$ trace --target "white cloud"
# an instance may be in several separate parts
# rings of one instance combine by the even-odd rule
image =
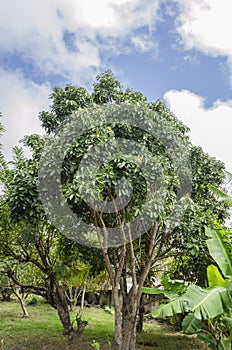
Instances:
[[[232,10],[232,0],[194,0],[175,0],[179,7],[179,14],[176,20],[176,29],[181,37],[181,42],[185,49],[196,49],[207,55],[214,57],[227,57],[228,66],[231,72],[231,87],[232,85],[232,42],[231,38],[232,26],[231,16]],[[225,162],[228,170],[232,171],[232,157],[231,153],[232,147],[232,139],[231,135],[232,125],[232,100],[224,102],[220,101],[215,101],[211,109],[205,108],[203,98],[189,91],[184,90],[180,91],[167,91],[164,97],[170,106],[171,110],[191,128],[191,139],[194,144],[202,146],[208,153]],[[186,56],[187,61],[192,57]]]
[[[53,76],[61,76],[69,82],[81,85],[85,85],[92,81],[98,72],[102,72],[106,67],[107,59],[111,56],[129,52],[132,48],[142,52],[154,52],[157,45],[152,43],[151,38],[156,24],[159,19],[158,10],[161,0],[101,0],[97,1],[89,0],[55,0],[51,1],[43,0],[38,1],[24,0],[9,0],[1,3],[0,20],[0,48],[1,62],[5,62],[0,71],[0,86],[1,90],[0,101],[0,110],[3,114],[3,124],[7,130],[2,139],[6,156],[10,157],[10,150],[20,138],[27,134],[40,131],[39,122],[37,117],[40,110],[48,108],[49,101],[48,97],[50,88],[46,84],[38,85],[26,77],[29,73],[33,79],[33,71],[47,81]],[[17,68],[17,62],[28,73],[10,70],[9,58]],[[72,37],[71,49],[64,40],[65,33],[71,33]],[[142,37],[138,35],[138,29],[142,28],[144,33]],[[26,67],[29,62],[30,67]]]
[[[74,31],[84,28],[85,33],[96,32],[106,38],[108,36],[114,37],[119,36],[127,36],[133,30],[145,25],[153,29],[159,17],[158,14],[158,10],[161,0],[103,0],[94,2],[91,0],[57,0],[57,6],[62,14],[66,25],[70,30]]]
[[[1,90],[0,99],[0,110],[2,113],[2,123],[5,129],[1,142],[3,145],[3,152],[8,160],[11,158],[11,149],[16,145],[18,140],[22,139],[25,134],[29,134],[42,132],[37,114],[43,109],[47,109],[49,104],[48,96],[50,91],[49,85],[38,85],[29,80],[26,81],[20,72],[7,72],[0,69],[0,92]]]
[[[182,42],[186,49],[190,49],[195,48],[206,54],[213,56],[224,56],[228,57],[228,63],[232,74],[232,42],[231,38],[232,26],[231,16],[232,10],[232,0],[194,0],[196,1],[188,0],[176,0],[180,7],[180,13],[177,22],[177,30],[182,38]],[[231,85],[232,83],[232,77],[231,79]]]
[[[170,90],[165,93],[164,97],[173,113],[191,129],[190,134],[191,142],[195,145],[200,146],[208,153],[212,156],[224,162],[228,170],[232,173],[232,139],[231,135],[232,131],[232,100],[226,102],[216,101],[212,107],[208,109],[204,107],[204,99],[201,97],[189,91],[185,90],[178,91],[174,90]]]
[[[144,53],[148,52],[153,53],[154,56],[156,56],[158,51],[158,45],[152,40],[146,37],[148,36],[145,35],[137,35],[132,38],[132,42],[136,48],[140,51],[144,52]]]
[[[187,48],[197,48],[206,53],[214,55],[219,55],[232,56],[232,45],[231,36],[232,24],[231,20],[232,6],[232,2],[229,0],[197,0],[193,1],[189,0],[177,0],[181,7],[181,11],[179,19],[179,30]]]
[[[36,68],[45,75],[51,75],[60,74],[71,82],[78,81],[83,84],[87,75],[91,77],[104,67],[104,62],[102,58],[102,52],[107,52],[108,56],[121,53],[133,46],[139,51],[154,51],[151,42],[152,32],[159,17],[158,10],[161,0],[103,0],[99,1],[85,0],[55,0],[51,1],[43,0],[36,2],[28,0],[10,0],[1,4],[0,21],[0,54],[17,54],[33,63]],[[73,43],[76,47],[76,51],[71,50],[65,45],[64,36],[66,32],[71,32],[75,39]],[[143,45],[138,43],[136,30],[144,27],[147,34],[143,36]]]

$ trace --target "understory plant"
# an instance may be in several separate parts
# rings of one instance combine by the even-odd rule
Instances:
[[[209,348],[215,350],[231,350],[232,334],[232,231],[224,228],[214,221],[212,228],[206,227],[207,242],[206,241],[210,254],[216,263],[208,266],[207,270],[208,288],[202,288],[195,284],[191,284],[182,290],[182,293],[178,294],[168,291],[163,291],[157,288],[144,288],[143,292],[150,294],[157,294],[162,292],[168,299],[167,303],[160,306],[156,311],[152,313],[152,317],[162,317],[175,316],[179,314],[185,315],[182,322],[182,329],[185,334],[193,334],[198,333],[198,338],[206,343]]]

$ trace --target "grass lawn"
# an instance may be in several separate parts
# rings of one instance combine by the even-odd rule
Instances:
[[[81,340],[77,339],[70,341],[62,335],[62,328],[56,312],[51,306],[42,302],[35,306],[28,306],[29,318],[22,318],[22,312],[18,302],[0,302],[0,350],[94,350],[92,344],[94,340],[101,345],[100,350],[111,350],[110,343],[114,334],[114,319],[112,314],[99,308],[86,308],[83,315],[84,319],[88,321],[88,325],[84,332]],[[144,331],[138,336],[136,349],[151,350],[190,350],[194,349],[201,350],[207,349],[204,345],[192,337],[188,337],[163,327],[153,321],[145,323]],[[75,320],[76,311],[72,315],[72,319]]]

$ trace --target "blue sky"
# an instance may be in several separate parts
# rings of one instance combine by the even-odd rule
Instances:
[[[67,83],[85,86],[90,89],[96,75],[110,68],[125,87],[130,87],[143,93],[151,100],[162,99],[176,115],[191,128],[190,136],[193,143],[202,146],[206,152],[225,162],[228,170],[232,171],[232,159],[231,155],[232,143],[231,131],[232,127],[232,41],[230,37],[232,30],[232,24],[230,16],[232,12],[232,0],[226,0],[126,0],[56,0],[50,1],[11,0],[1,3],[0,16],[0,110],[3,115],[2,120],[6,130],[2,139],[5,156],[11,158],[11,149],[23,135],[41,131],[38,119],[39,111],[48,109],[49,103],[48,96],[55,84],[63,87]]]

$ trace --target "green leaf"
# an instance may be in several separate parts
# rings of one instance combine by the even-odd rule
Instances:
[[[218,199],[224,202],[229,206],[232,206],[232,197],[223,191],[214,186],[210,184],[208,185],[210,189],[213,192],[217,198]]]
[[[215,288],[205,289],[194,285],[188,286],[185,296],[190,302],[189,306],[189,310],[193,312],[196,318],[203,320],[210,318],[213,318],[219,315],[223,314],[224,311],[228,310],[228,308],[232,307],[232,299],[227,289],[219,286],[213,287]]]
[[[178,294],[175,294],[171,292],[159,289],[160,288],[152,287],[154,288],[143,287],[142,289],[143,293],[154,295],[162,294],[168,298],[174,300],[172,299],[176,299],[178,296]]]
[[[232,318],[230,317],[225,317],[227,316],[223,317],[222,318],[223,323],[224,323],[232,329]]]
[[[218,347],[219,350],[231,350],[231,341],[229,340],[221,339]]]
[[[225,230],[224,230],[218,225],[217,230],[215,227],[214,229],[207,227],[206,230],[206,234],[209,238],[206,242],[210,253],[213,258],[216,262],[220,268],[224,276],[232,276],[232,250],[231,245],[226,236],[225,235]]]
[[[227,289],[219,286],[209,289],[203,289],[195,285],[190,285],[187,289],[185,293],[179,297],[165,305],[161,305],[152,315],[153,317],[162,316],[164,317],[169,316],[173,316],[179,313],[181,313],[190,311],[195,314],[193,315],[200,320],[204,320],[209,318],[213,318],[222,314],[227,310],[232,307],[232,299],[230,294]]]
[[[207,268],[207,275],[208,279],[209,287],[219,286],[224,287],[226,287],[226,282],[224,278],[222,276],[217,267],[213,265],[209,265]]]
[[[184,295],[180,296],[174,300],[166,304],[160,306],[155,312],[154,312],[150,314],[154,317],[158,317],[159,316],[161,317],[174,316],[179,313],[182,313],[190,310],[188,308],[189,299],[188,301],[186,297],[184,293]]]
[[[203,325],[202,321],[196,318],[193,313],[189,313],[184,319],[182,323],[182,330],[187,334],[193,334],[197,333],[201,331]]]
[[[198,339],[204,342],[210,349],[215,350],[217,349],[216,344],[216,342],[213,336],[209,334],[200,334],[197,336],[197,340]]]

